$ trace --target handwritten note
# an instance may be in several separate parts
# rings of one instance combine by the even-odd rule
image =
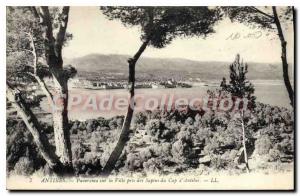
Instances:
[[[230,34],[226,39],[227,40],[231,40],[246,39],[259,39],[263,35],[261,31],[255,31],[255,32],[243,34],[239,32],[235,32]]]

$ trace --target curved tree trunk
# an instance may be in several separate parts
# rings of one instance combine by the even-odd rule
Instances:
[[[294,107],[294,92],[289,79],[288,66],[286,52],[286,47],[287,43],[284,37],[280,21],[279,20],[275,6],[272,6],[272,8],[274,16],[274,21],[276,25],[278,33],[279,38],[281,43],[281,56],[283,73],[283,77],[286,88],[288,92],[289,97],[291,106]]]
[[[128,107],[127,112],[118,141],[105,166],[101,174],[104,176],[109,176],[115,167],[116,163],[121,155],[122,152],[126,144],[129,139],[130,130],[130,126],[133,115],[134,109],[134,104],[135,76],[135,66],[137,61],[146,48],[150,40],[151,39],[148,39],[142,44],[138,51],[134,56],[134,57],[129,59],[128,61],[129,67],[129,89],[130,99]]]
[[[7,86],[7,96],[8,101],[12,103],[12,104],[15,108],[18,114],[22,119],[28,129],[32,135],[35,142],[42,156],[45,160],[49,166],[51,168],[55,171],[60,170],[62,166],[62,165],[55,153],[51,151],[51,146],[46,136],[42,133],[42,129],[36,117],[32,112],[23,99],[18,93],[15,93],[14,89],[8,85]]]
[[[102,172],[103,177],[104,176],[108,176],[112,172],[115,167],[115,165],[119,158],[126,144],[129,139],[130,130],[130,126],[133,115],[134,109],[134,82],[132,82],[130,92],[130,102],[127,111],[126,117],[125,117],[121,132],[118,141],[105,166]]]

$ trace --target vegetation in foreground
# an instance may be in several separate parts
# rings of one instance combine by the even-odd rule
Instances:
[[[234,113],[214,111],[207,112],[199,111],[195,112],[187,109],[175,110],[171,112],[164,112],[160,110],[136,113],[130,140],[118,162],[115,174],[126,175],[137,173],[145,175],[150,173],[162,174],[179,173],[198,168],[207,173],[214,171],[225,171],[235,173],[241,173],[246,172],[242,150],[242,137],[241,130],[237,123],[238,120]],[[287,109],[258,103],[254,111],[245,115],[245,124],[247,132],[247,147],[250,171],[264,170],[271,167],[275,170],[288,170],[287,166],[293,162],[294,147],[293,128],[293,113]],[[99,176],[99,168],[104,166],[117,141],[124,117],[119,116],[109,119],[100,118],[83,122],[76,121],[72,122],[71,134],[73,162],[77,175],[88,176]],[[7,119],[7,170],[9,174],[30,175],[36,172],[51,174],[50,170],[38,152],[31,135],[21,120]],[[43,124],[44,130],[52,145],[54,145],[54,139],[53,128],[47,124]]]

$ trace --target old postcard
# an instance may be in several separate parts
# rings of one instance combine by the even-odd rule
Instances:
[[[183,6],[151,6],[143,7],[93,6],[87,7],[65,6],[61,7],[35,6],[6,6],[6,13],[6,139],[7,189],[12,190],[294,190],[294,162],[295,158],[294,117],[295,91],[294,86],[294,7],[258,6],[237,7]]]

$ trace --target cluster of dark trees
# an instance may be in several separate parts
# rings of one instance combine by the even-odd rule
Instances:
[[[43,6],[41,7],[7,7],[7,66],[11,68],[7,75],[7,99],[17,111],[30,133],[40,155],[52,171],[60,175],[69,174],[74,175],[74,170],[70,132],[71,124],[68,118],[68,79],[76,75],[76,70],[71,66],[64,65],[62,55],[63,46],[73,37],[67,31],[70,7],[66,6],[61,8]],[[259,9],[255,7],[218,7],[214,8],[204,7],[101,7],[100,10],[108,19],[121,21],[126,26],[140,26],[142,44],[133,57],[128,59],[129,80],[129,92],[130,98],[134,97],[135,83],[135,66],[140,57],[148,46],[162,48],[169,44],[177,37],[205,37],[214,32],[213,26],[224,17],[228,16],[233,20],[271,30],[277,29],[282,48],[282,57],[283,77],[290,97],[291,105],[294,104],[294,95],[288,75],[288,66],[286,56],[286,41],[283,34],[282,21],[293,21],[293,8],[289,7],[282,13],[277,13],[277,7]],[[55,151],[49,142],[43,126],[32,110],[32,106],[26,100],[26,84],[37,84],[48,99],[52,109],[52,122]],[[130,128],[133,115],[134,107],[129,107],[124,120],[117,143],[103,168],[99,168],[99,173],[105,176],[109,175],[116,167],[118,161],[130,136]],[[134,106],[133,99],[130,99],[130,105]],[[50,81],[44,80],[49,77]]]

